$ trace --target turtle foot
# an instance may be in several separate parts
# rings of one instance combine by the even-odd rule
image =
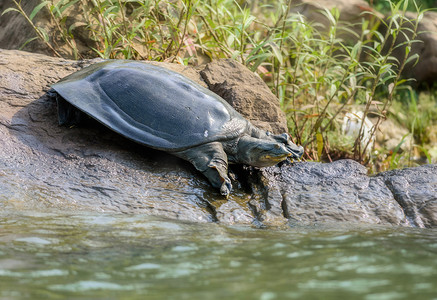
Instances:
[[[231,181],[228,176],[228,167],[227,156],[220,142],[210,142],[212,143],[205,144],[179,152],[172,153],[189,161],[194,165],[196,169],[203,173],[210,182],[213,187],[220,190],[221,195],[228,197],[232,189]]]
[[[221,184],[220,191],[221,195],[225,196],[227,200],[229,196],[232,189],[232,187],[231,183],[229,179],[226,180],[225,179],[222,185]]]

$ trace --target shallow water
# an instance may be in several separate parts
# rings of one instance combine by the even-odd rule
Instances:
[[[82,214],[68,215],[56,214],[4,213],[0,218],[0,299],[242,299],[429,299],[437,299],[437,230],[422,230],[399,228],[323,228],[293,227],[282,229],[258,229],[247,227],[232,227],[215,224],[194,224],[138,215]]]

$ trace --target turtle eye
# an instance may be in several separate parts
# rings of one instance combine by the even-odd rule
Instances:
[[[266,130],[266,135],[269,136],[271,135],[271,132],[267,131]]]
[[[275,148],[278,149],[282,148],[281,147],[279,144],[275,144]]]

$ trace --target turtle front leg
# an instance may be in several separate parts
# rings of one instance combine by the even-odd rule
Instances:
[[[173,154],[192,163],[196,169],[203,173],[208,179],[212,185],[214,187],[219,189],[221,194],[227,198],[229,195],[232,188],[230,180],[228,176],[228,162],[227,155],[224,150],[222,144],[218,142],[212,142],[210,143],[201,145],[183,151],[175,152]]]

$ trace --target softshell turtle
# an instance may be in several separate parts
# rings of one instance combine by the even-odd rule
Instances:
[[[231,190],[231,182],[228,176],[228,162],[246,164],[258,167],[271,166],[289,157],[300,158],[303,153],[303,148],[291,142],[288,134],[273,135],[254,126],[236,111],[223,99],[209,90],[178,73],[143,62],[123,60],[110,60],[94,64],[68,76],[52,86],[52,96],[57,98],[59,123],[72,125],[79,122],[81,112],[95,119],[116,132],[143,145],[168,152],[190,162],[209,179],[212,185],[220,190],[221,194],[227,197]]]

